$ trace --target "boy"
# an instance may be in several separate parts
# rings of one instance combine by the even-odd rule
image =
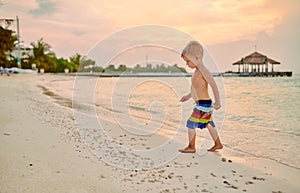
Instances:
[[[184,102],[192,98],[197,102],[190,117],[187,122],[189,143],[187,147],[178,151],[185,153],[196,153],[195,143],[196,137],[196,133],[195,129],[198,128],[202,129],[207,128],[210,134],[214,141],[214,146],[207,150],[213,152],[219,149],[222,149],[223,147],[217,132],[211,115],[212,115],[213,108],[217,110],[221,107],[219,93],[217,86],[212,76],[208,70],[204,65],[202,60],[203,58],[203,49],[200,43],[194,41],[190,41],[187,45],[182,52],[181,56],[186,63],[190,68],[195,69],[191,79],[191,89],[190,93],[184,96],[180,100],[180,102]],[[215,102],[213,105],[208,92],[208,85],[210,85],[212,89],[214,96]]]

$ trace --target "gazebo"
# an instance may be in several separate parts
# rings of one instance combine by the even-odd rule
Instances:
[[[234,65],[238,65],[238,73],[242,73],[240,72],[247,73],[255,74],[264,73],[269,74],[269,64],[271,64],[271,73],[275,72],[274,71],[274,65],[278,65],[281,63],[279,62],[274,60],[256,51],[255,52],[249,55],[234,63],[232,64]],[[241,68],[242,66],[242,70]]]

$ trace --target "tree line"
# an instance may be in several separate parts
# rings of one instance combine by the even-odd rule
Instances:
[[[21,65],[23,69],[31,69],[33,64],[35,65],[37,69],[44,69],[44,72],[58,73],[63,72],[67,69],[71,72],[105,72],[109,73],[118,72],[186,72],[186,69],[179,67],[176,63],[172,66],[167,66],[163,63],[159,65],[146,64],[146,67],[139,64],[132,68],[127,67],[125,64],[120,64],[118,67],[113,64],[111,64],[105,68],[98,66],[95,61],[87,58],[87,57],[77,53],[67,59],[65,58],[58,58],[53,50],[49,44],[45,42],[43,37],[36,42],[31,42],[29,47],[22,47],[20,51],[21,51]],[[9,68],[14,67],[18,67],[18,60],[17,56],[12,53],[16,50],[17,42],[17,37],[14,31],[10,30],[7,26],[4,28],[0,25],[0,66]]]
[[[126,66],[127,65],[121,64],[119,65],[117,69],[113,64],[111,64],[103,70],[106,72],[128,72],[132,73],[149,72],[159,72],[163,73],[174,72],[181,72],[186,73],[186,71],[184,68],[180,67],[176,64],[175,64],[171,66],[167,66],[163,63],[155,65],[154,65],[150,63],[146,64],[146,66],[143,66],[139,64],[138,64],[131,68]]]
[[[37,69],[44,69],[45,72],[51,72],[53,73],[64,72],[64,69],[69,69],[70,72],[77,72],[81,68],[80,64],[82,63],[88,65],[93,64],[95,61],[90,60],[83,56],[77,53],[67,59],[65,58],[58,58],[55,53],[52,49],[50,45],[41,38],[36,42],[31,42],[29,47],[23,47],[20,49],[21,65],[23,69],[31,69],[34,63]],[[18,67],[18,60],[17,55],[12,53],[16,52],[17,46],[17,37],[14,31],[7,28],[0,27],[0,66],[5,68]]]

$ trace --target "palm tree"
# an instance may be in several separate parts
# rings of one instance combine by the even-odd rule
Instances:
[[[51,51],[51,47],[48,43],[44,42],[43,38],[42,38],[36,42],[37,43],[33,42],[30,44],[32,47],[32,51],[33,55],[31,57],[31,63],[35,63],[39,69],[45,69],[45,72],[49,72],[53,71],[54,68],[55,70],[56,62],[56,58],[55,53]]]
[[[80,54],[76,53],[76,54],[70,57],[69,60],[70,63],[73,69],[73,71],[77,72],[79,68],[81,63],[82,57]]]

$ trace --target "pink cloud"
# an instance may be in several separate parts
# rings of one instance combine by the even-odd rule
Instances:
[[[37,1],[31,0],[25,1],[12,0],[8,1],[4,1],[4,5],[0,6],[1,17],[15,18],[16,14],[20,17],[21,34],[22,40],[27,45],[32,42],[44,37],[53,48],[57,55],[67,57],[78,52],[84,54],[99,41],[117,30],[135,25],[153,24],[157,24],[170,26],[191,34],[203,43],[207,45],[223,45],[227,43],[243,41],[255,42],[258,34],[265,33],[271,37],[274,35],[283,37],[291,36],[293,29],[290,24],[287,30],[275,31],[279,28],[277,27],[294,20],[292,18],[299,15],[296,7],[299,7],[299,1],[293,0],[280,1],[262,0],[247,1],[231,0],[217,0],[211,1],[203,0],[177,1],[175,2],[170,0],[162,1],[154,0],[150,2],[138,0],[127,1],[107,0],[95,1],[97,0],[80,0],[76,1],[66,0],[57,0],[45,1],[50,3],[56,8],[46,14],[42,14],[37,17],[33,16],[30,11],[44,8]],[[295,22],[294,26],[298,26]]]

